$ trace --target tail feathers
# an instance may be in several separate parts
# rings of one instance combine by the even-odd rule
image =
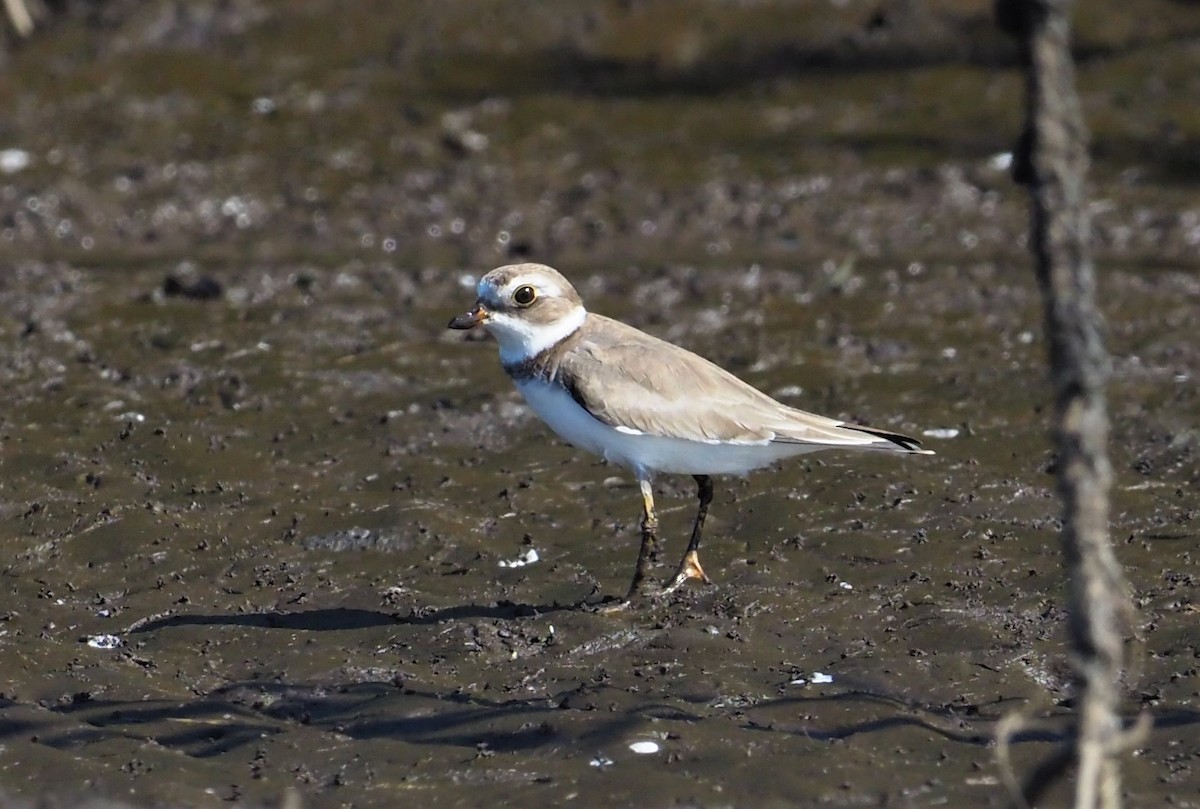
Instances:
[[[921,442],[913,438],[897,433],[859,425],[843,424],[842,428],[871,435],[888,441],[905,451],[913,453],[931,455],[936,454],[931,450],[921,449]]]

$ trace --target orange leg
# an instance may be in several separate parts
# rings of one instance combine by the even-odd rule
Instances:
[[[641,521],[641,542],[635,570],[628,594],[623,601],[604,607],[603,612],[614,612],[626,609],[638,601],[658,593],[652,588],[651,568],[656,564],[658,556],[658,521],[655,508],[651,483],[648,479],[638,479],[643,501],[643,507]]]

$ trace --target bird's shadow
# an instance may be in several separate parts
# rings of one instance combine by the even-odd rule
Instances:
[[[450,622],[493,619],[510,620],[533,618],[564,611],[588,611],[597,607],[593,603],[533,605],[502,601],[492,604],[468,604],[437,608],[429,607],[412,609],[406,614],[375,610],[344,607],[289,611],[274,610],[254,613],[234,613],[200,614],[176,613],[160,614],[140,619],[129,626],[123,633],[129,635],[152,632],[172,627],[225,626],[298,631],[345,631],[385,626],[432,625]]]

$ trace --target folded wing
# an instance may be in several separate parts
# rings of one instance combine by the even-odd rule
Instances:
[[[595,418],[620,431],[633,434],[642,433],[708,443],[765,444],[776,442],[864,448],[874,447],[920,452],[916,440],[885,431],[858,427],[783,405],[712,363],[692,353],[605,317],[603,329],[587,329],[562,362],[573,398]]]

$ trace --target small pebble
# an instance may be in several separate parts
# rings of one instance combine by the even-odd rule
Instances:
[[[109,634],[103,634],[90,637],[86,640],[87,645],[93,648],[106,650],[118,648],[122,645],[122,641],[118,636]]]
[[[987,163],[990,168],[997,171],[1007,171],[1011,168],[1013,160],[1013,156],[1012,152],[999,152],[988,158]]]
[[[498,565],[503,568],[518,568],[538,562],[540,557],[536,549],[529,548],[513,560],[501,560]]]
[[[22,149],[10,148],[0,150],[0,172],[7,174],[14,174],[28,167],[31,162],[31,157],[30,153]]]

